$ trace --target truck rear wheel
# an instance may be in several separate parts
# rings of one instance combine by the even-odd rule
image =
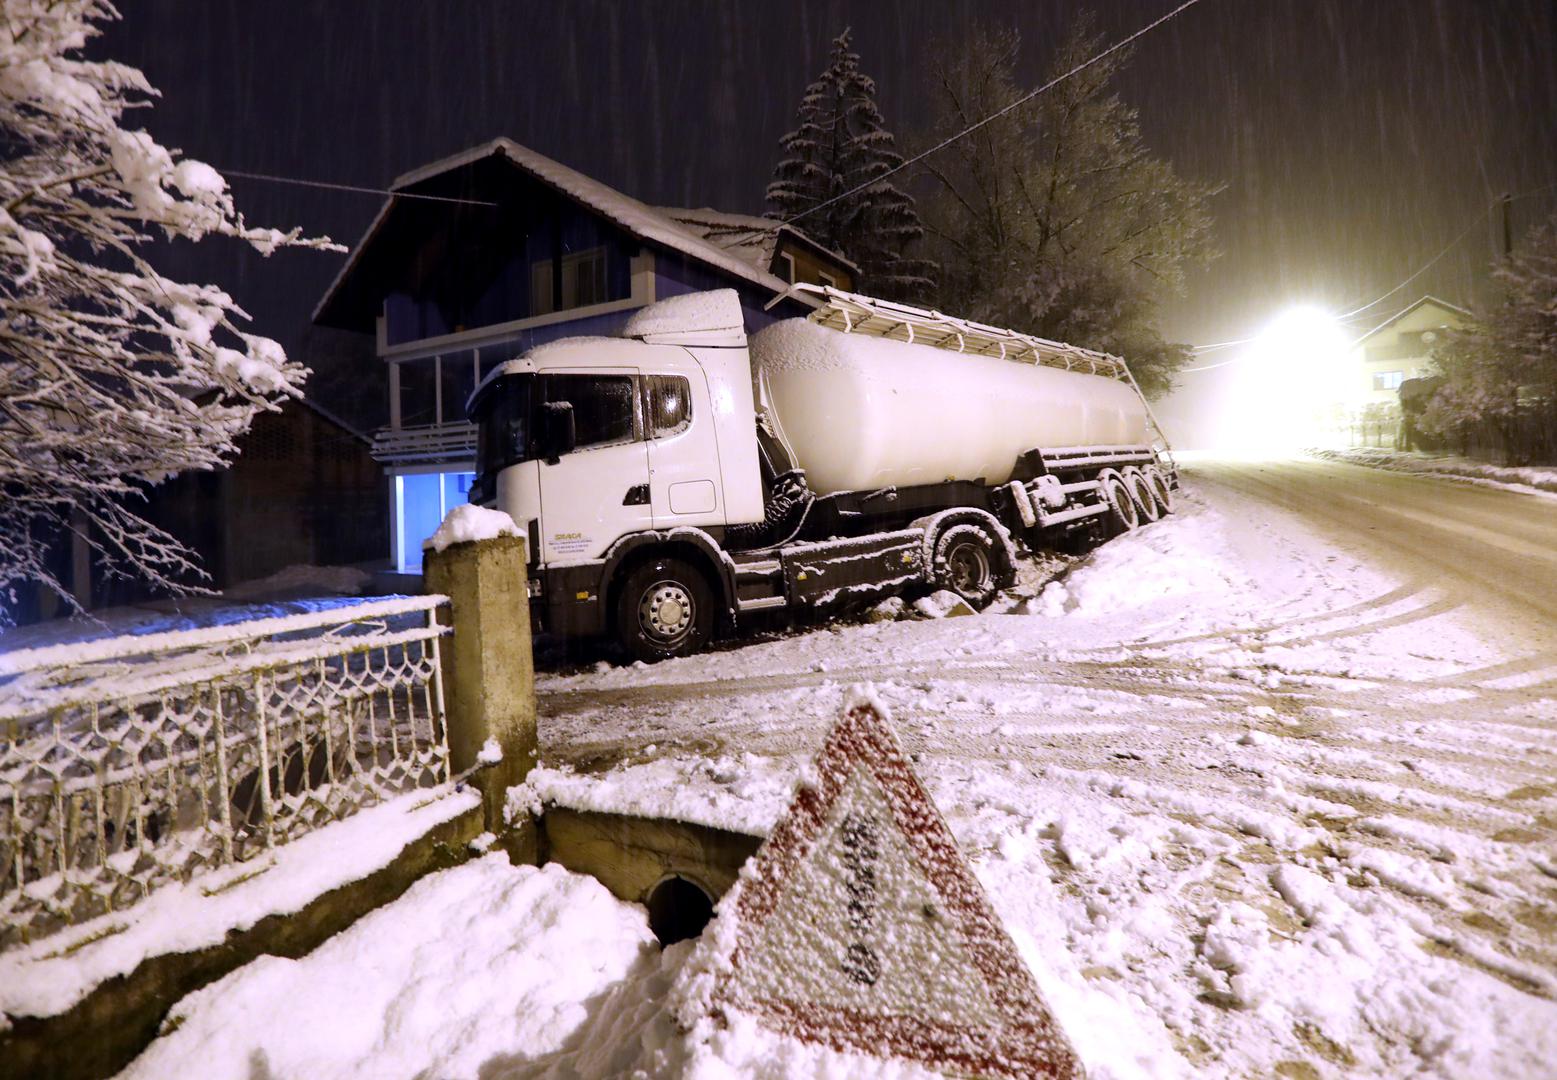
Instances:
[[[1139,524],[1139,513],[1123,477],[1118,473],[1111,470],[1106,472],[1100,477],[1101,493],[1111,510],[1107,516],[1110,537],[1136,529]]]
[[[1160,516],[1165,516],[1173,511],[1173,501],[1170,482],[1167,477],[1155,466],[1150,466],[1144,470],[1151,491],[1157,502],[1160,509]]]
[[[999,591],[1003,579],[1009,575],[1009,568],[1005,566],[1005,548],[984,524],[964,521],[947,528],[936,541],[933,563],[932,579],[936,587],[952,591],[977,609],[986,606]]]
[[[1131,469],[1124,474],[1128,489],[1135,504],[1142,524],[1157,521],[1161,515],[1161,510],[1148,478],[1143,471]]]
[[[714,596],[706,578],[696,567],[680,559],[661,556],[640,564],[628,573],[619,591],[615,613],[617,637],[623,647],[634,659],[651,662],[700,652],[708,642],[714,623]]]

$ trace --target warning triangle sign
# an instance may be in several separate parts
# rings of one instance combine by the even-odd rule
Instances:
[[[716,998],[782,1034],[841,1050],[903,1058],[962,1076],[1080,1078],[1083,1070],[1031,975],[878,707],[862,697],[849,705],[824,742],[810,783],[802,785],[786,812],[748,866],[720,918],[735,917],[734,950]]]

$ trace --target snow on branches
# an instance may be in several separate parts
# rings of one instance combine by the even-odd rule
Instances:
[[[254,415],[298,394],[307,369],[288,360],[278,343],[237,328],[247,317],[232,297],[214,286],[174,282],[155,271],[138,250],[149,241],[229,236],[268,255],[282,245],[341,250],[327,240],[246,225],[218,171],[159,145],[149,134],[120,126],[126,109],[148,106],[156,93],[139,70],[117,63],[80,58],[98,23],[119,17],[106,0],[6,0],[0,20],[0,360],[0,593],[12,593],[21,582],[38,581],[71,599],[48,565],[49,545],[69,529],[86,539],[110,573],[141,577],[164,589],[181,590],[180,578],[199,573],[191,552],[128,506],[150,485],[181,471],[228,465]]]
[[[773,217],[786,219],[806,214],[796,225],[823,244],[836,249],[859,265],[863,279],[856,287],[891,299],[916,299],[932,288],[933,264],[905,254],[924,234],[912,197],[886,179],[871,183],[903,163],[875,101],[875,82],[859,70],[859,55],[850,49],[850,30],[846,30],[834,41],[829,68],[805,90],[799,112],[798,127],[780,140],[784,158],[777,165],[766,195]],[[828,200],[866,184],[858,193],[823,206]]]

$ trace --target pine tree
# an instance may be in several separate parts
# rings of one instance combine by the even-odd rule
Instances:
[[[154,239],[198,240],[213,233],[235,238],[266,254],[288,245],[343,250],[325,240],[245,224],[221,176],[207,164],[178,157],[145,133],[120,126],[125,110],[143,106],[155,92],[140,71],[115,62],[85,60],[79,55],[101,22],[118,17],[107,0],[6,0],[0,18],[0,268],[0,555],[0,598],[24,582],[39,582],[75,603],[49,569],[50,542],[75,529],[109,573],[137,577],[174,592],[186,589],[179,579],[200,572],[192,552],[131,508],[149,487],[180,471],[224,467],[255,415],[299,394],[307,369],[288,359],[276,341],[239,329],[247,317],[232,297],[213,285],[182,283],[160,275],[140,252]]]
[[[924,234],[912,197],[887,180],[873,182],[903,163],[877,106],[875,81],[859,70],[859,55],[851,50],[849,29],[834,40],[829,68],[805,90],[798,115],[798,127],[780,140],[783,154],[767,191],[771,217],[786,220],[804,214],[795,224],[810,236],[854,261],[861,270],[860,289],[890,298],[913,299],[933,289],[934,264],[908,254]],[[815,210],[829,199],[867,184],[853,195]]]

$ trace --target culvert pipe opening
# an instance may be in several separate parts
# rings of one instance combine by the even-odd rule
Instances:
[[[713,911],[713,901],[705,890],[695,883],[683,877],[673,876],[666,878],[653,888],[647,900],[650,928],[663,947],[698,937],[711,919]]]

